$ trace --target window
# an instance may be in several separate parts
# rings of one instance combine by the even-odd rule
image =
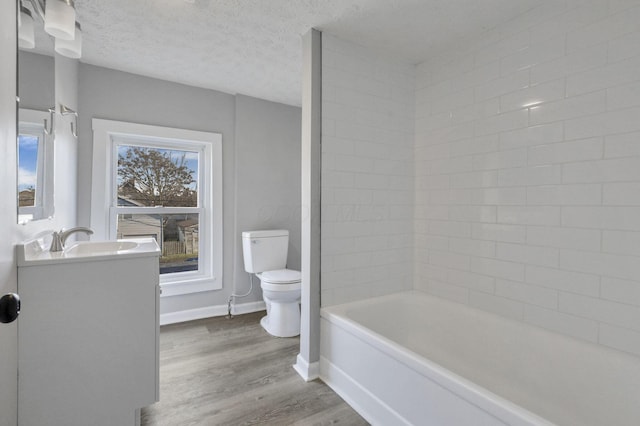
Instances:
[[[46,135],[44,129],[44,120],[48,117],[46,113],[40,111],[20,109],[19,113],[18,140],[18,223],[25,223],[31,220],[44,218],[53,215],[51,195],[46,190],[46,184],[52,182],[52,170],[48,170],[45,166],[45,157],[53,154],[51,144],[47,144]]]
[[[121,239],[149,237],[155,238],[161,248],[160,267],[160,281],[163,288],[163,296],[218,289],[222,287],[222,186],[221,135],[217,134],[93,119],[94,143],[92,208],[91,224],[97,235],[103,234],[106,239]]]
[[[200,250],[199,228],[200,218],[205,210],[198,205],[200,182],[199,170],[201,158],[205,152],[178,149],[180,145],[151,143],[151,145],[134,144],[114,136],[116,152],[113,167],[116,171],[116,182],[113,186],[115,199],[114,208],[117,238],[122,239],[151,236],[161,245],[160,274],[194,271],[199,271],[198,257]]]

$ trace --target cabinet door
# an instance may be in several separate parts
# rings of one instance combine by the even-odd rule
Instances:
[[[23,308],[20,325],[19,346],[20,375],[19,380],[19,416],[21,425],[43,424],[86,425],[89,418],[92,425],[133,424],[135,409],[148,405],[156,401],[158,390],[158,270],[157,257],[113,261],[91,262],[20,268],[20,288],[30,303]]]

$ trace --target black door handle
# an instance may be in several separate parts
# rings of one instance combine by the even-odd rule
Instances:
[[[8,293],[0,298],[0,323],[10,323],[14,321],[18,316],[20,312],[20,299],[18,295],[14,293]]]

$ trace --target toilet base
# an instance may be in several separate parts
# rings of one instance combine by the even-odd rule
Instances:
[[[260,323],[267,333],[277,337],[294,337],[300,335],[300,312],[299,303],[295,302],[281,303],[270,301],[270,305],[268,310],[268,314],[261,319]]]

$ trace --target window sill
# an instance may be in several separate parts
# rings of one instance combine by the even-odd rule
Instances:
[[[161,297],[169,297],[208,291],[217,290],[222,289],[222,281],[214,276],[213,277],[186,279],[175,279],[164,282],[160,281],[161,293]]]

